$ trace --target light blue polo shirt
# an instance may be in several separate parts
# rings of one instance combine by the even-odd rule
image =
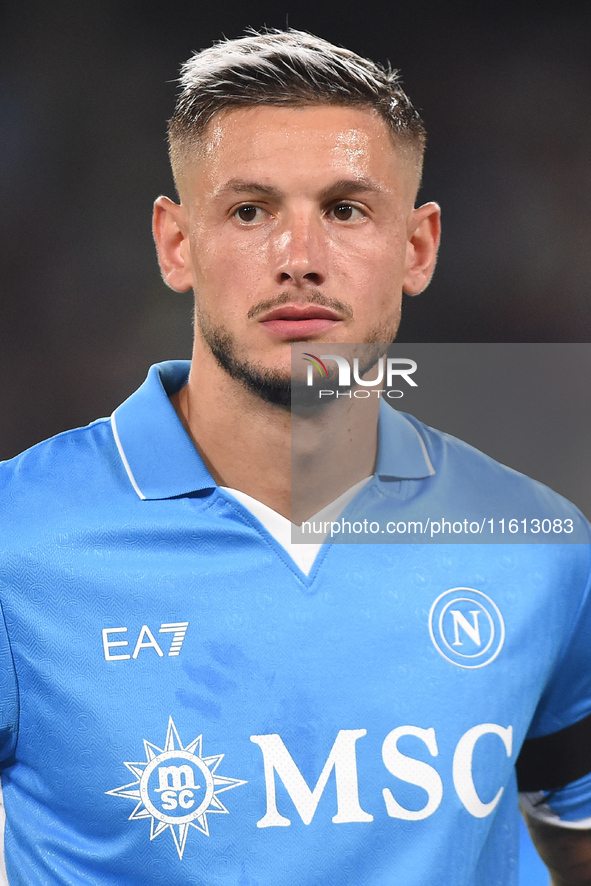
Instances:
[[[214,483],[167,398],[187,381],[188,363],[153,366],[145,384],[107,419],[58,436],[0,466],[0,598],[1,762],[6,813],[6,865],[10,886],[94,884],[98,886],[222,886],[440,885],[503,886],[517,882],[518,819],[514,765],[522,746],[549,735],[575,734],[591,713],[589,544],[326,544],[306,576],[248,509]],[[381,513],[399,518],[408,502],[453,492],[460,505],[522,484],[531,504],[549,503],[587,532],[580,514],[561,499],[460,443],[393,412],[380,425],[377,476],[349,506],[351,515],[377,503]],[[571,787],[552,792],[563,804],[561,816],[590,816],[584,763],[566,770],[550,756],[539,764],[550,791],[566,771]],[[528,767],[528,789],[536,790],[536,765]]]

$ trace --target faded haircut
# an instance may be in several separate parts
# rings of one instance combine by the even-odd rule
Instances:
[[[175,182],[184,161],[200,147],[206,127],[215,115],[223,110],[264,104],[293,106],[334,105],[372,110],[379,113],[390,129],[395,145],[408,155],[416,167],[420,180],[425,141],[425,129],[418,113],[401,87],[398,72],[368,60],[347,49],[336,46],[323,39],[301,31],[268,29],[261,32],[249,31],[245,37],[217,42],[212,46],[195,54],[182,66],[179,80],[181,89],[168,130],[170,158]]]

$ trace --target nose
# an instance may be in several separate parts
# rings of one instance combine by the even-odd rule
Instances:
[[[321,221],[310,211],[303,210],[291,213],[278,233],[276,244],[277,263],[276,268],[277,282],[281,285],[292,283],[299,287],[307,283],[317,286],[322,285],[327,278],[327,267],[326,240]]]

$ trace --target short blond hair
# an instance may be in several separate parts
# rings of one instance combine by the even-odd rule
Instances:
[[[181,163],[198,147],[208,124],[217,113],[227,109],[264,104],[277,104],[299,106],[325,104],[355,107],[376,111],[388,125],[395,143],[412,156],[420,179],[425,143],[425,130],[420,116],[401,87],[398,72],[368,60],[347,49],[338,47],[319,37],[293,29],[282,30],[270,29],[261,32],[249,31],[245,37],[221,41],[195,54],[182,66],[179,80],[181,89],[168,130],[170,159],[176,181]]]

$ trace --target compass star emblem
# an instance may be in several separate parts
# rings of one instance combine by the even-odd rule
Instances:
[[[124,763],[137,780],[105,793],[109,795],[137,800],[137,804],[128,820],[151,819],[150,841],[168,829],[172,832],[179,858],[183,857],[189,829],[194,828],[209,837],[208,813],[229,813],[217,795],[246,783],[246,781],[225,777],[217,774],[217,769],[225,754],[202,757],[202,734],[185,747],[181,743],[175,724],[170,716],[164,748],[160,748],[144,739],[145,761]]]

